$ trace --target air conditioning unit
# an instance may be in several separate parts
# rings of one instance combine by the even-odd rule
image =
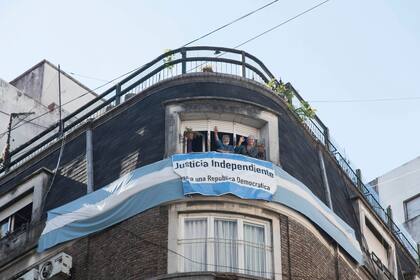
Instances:
[[[39,280],[45,280],[47,279],[51,280],[68,279],[70,276],[70,270],[72,267],[72,257],[65,253],[61,253],[39,265]]]
[[[15,279],[18,280],[38,280],[38,269],[34,268],[32,269],[31,270],[27,272],[23,275],[18,278]]]

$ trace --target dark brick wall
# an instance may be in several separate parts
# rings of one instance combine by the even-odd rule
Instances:
[[[167,253],[168,211],[167,207],[162,206],[153,208],[112,227],[82,239],[75,243],[71,248],[64,251],[73,257],[72,279],[76,280],[115,279],[144,279],[164,274],[166,274],[167,268]]]
[[[321,232],[320,232],[330,245],[330,249],[322,242],[308,229],[292,218],[280,215],[282,270],[284,280],[295,279],[329,279],[333,280],[340,279],[361,279],[348,264],[354,262],[348,258],[346,263],[343,259],[343,256],[338,254],[334,249],[335,243]],[[363,279],[368,279],[366,275]]]

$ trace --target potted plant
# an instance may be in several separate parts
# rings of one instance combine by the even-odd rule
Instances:
[[[210,65],[206,65],[202,68],[202,72],[213,72],[212,66]]]

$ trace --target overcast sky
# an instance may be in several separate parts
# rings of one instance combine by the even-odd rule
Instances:
[[[418,82],[420,74],[420,0],[331,0],[319,8],[242,47],[262,60],[275,75],[292,84],[317,110],[318,115],[330,129],[331,135],[343,147],[352,163],[362,169],[366,182],[420,155],[420,91]],[[33,1],[15,0],[0,0],[0,78],[9,81],[43,59],[60,64],[63,70],[103,80],[110,80],[151,60],[162,53],[164,49],[174,49],[207,32],[269,2],[245,0],[227,1],[214,0],[210,1],[124,1],[74,0],[70,1],[44,0]],[[195,44],[232,47],[322,1],[306,0],[281,0],[269,7]],[[103,81],[74,76],[91,88],[101,85]],[[419,98],[388,101],[365,101],[374,99],[417,97]],[[336,102],[353,100],[365,102]]]

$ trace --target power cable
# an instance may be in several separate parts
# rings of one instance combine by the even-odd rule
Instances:
[[[73,72],[67,72],[72,75],[77,76],[88,79],[104,82],[108,82],[109,81],[101,78],[98,78],[90,76],[80,74]]]
[[[279,1],[280,0],[275,0],[248,13],[232,21],[213,30],[187,43],[183,45],[183,47],[187,46],[204,38],[209,36],[214,33],[231,25],[257,12]],[[141,66],[136,68],[109,81],[108,82],[107,80],[105,84],[99,86],[92,90],[90,90],[75,98],[70,100],[67,102],[63,104],[63,106],[71,102],[84,96],[89,93],[91,93],[98,89],[99,89],[115,81],[136,71],[142,67],[147,64],[145,64]],[[99,80],[106,81],[101,79],[100,79],[75,73],[76,72],[69,72],[70,74],[91,79]],[[32,121],[41,117],[45,115],[50,112],[45,113],[31,119],[31,120],[28,121]],[[56,109],[58,108],[54,108],[53,111]],[[20,127],[18,126],[13,129]]]
[[[326,0],[322,2],[315,5],[310,8],[305,10],[298,14],[274,26],[268,29],[263,32],[258,34],[247,40],[233,47],[233,49],[236,49],[250,42],[255,40],[260,37],[284,25],[308,13],[325,4],[331,0]],[[189,72],[190,72],[205,64],[205,63],[199,64],[201,65],[196,66],[188,71]],[[227,53],[223,52],[217,56],[215,57],[220,57]]]
[[[288,19],[273,27],[251,38],[245,41],[234,47],[235,49],[240,47],[262,36],[284,25],[291,21],[292,21],[298,18],[315,9],[325,4],[331,0],[326,0],[322,2],[300,13],[293,17]]]
[[[275,0],[263,6],[244,15],[238,18],[211,31],[189,42],[183,45],[182,47],[185,47],[202,39],[209,36],[210,35],[235,23],[257,12],[279,1],[280,0]]]
[[[40,213],[42,213],[46,203],[46,199],[48,194],[50,191],[55,180],[56,176],[58,172],[58,169],[60,165],[64,149],[65,143],[65,134],[63,133],[61,134],[62,140],[59,153],[57,162],[56,167],[54,171],[54,173],[50,183],[43,197],[42,198],[41,208]]]
[[[247,40],[234,47],[235,49],[248,43],[270,32],[291,21],[309,12],[330,1],[331,0],[327,0],[320,3],[308,9],[285,21]],[[146,64],[143,65],[121,75],[99,86],[92,90],[90,90],[70,100],[62,105],[63,106],[80,98],[88,94],[88,93],[92,93],[96,90],[101,88],[115,81],[136,71],[146,65]],[[262,9],[278,1],[273,1],[261,7],[256,10],[249,13],[229,23],[232,24],[237,21]],[[184,45],[187,45],[197,41],[207,36],[217,31],[213,30],[213,31],[194,40]],[[45,115],[50,112],[45,113],[40,115],[29,120],[30,122],[39,118]],[[227,27],[229,24],[225,26],[219,27],[217,30]],[[13,130],[21,126],[17,126],[11,130]],[[223,53],[218,56],[224,55]],[[57,106],[53,111],[58,108]],[[61,110],[61,106],[59,109]]]

